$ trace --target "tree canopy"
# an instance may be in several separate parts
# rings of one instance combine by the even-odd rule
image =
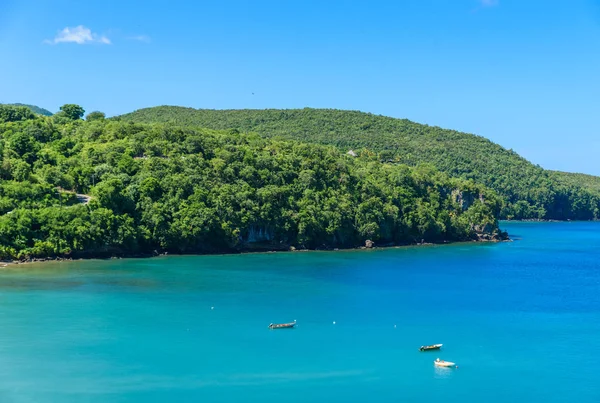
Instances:
[[[29,108],[23,106],[3,105],[0,104],[0,123],[5,122],[14,122],[24,120],[33,119],[35,115]]]
[[[105,119],[105,117],[106,117],[104,113],[99,111],[94,111],[85,116],[87,121],[100,120]]]
[[[25,107],[29,109],[34,113],[39,115],[48,116],[52,116],[52,112],[51,112],[46,109],[42,108],[38,106],[26,104],[18,103],[14,103],[10,104],[6,104],[8,105]]]
[[[74,104],[66,104],[62,106],[61,105],[60,109],[64,116],[68,118],[73,120],[77,120],[82,118],[85,112],[85,111],[81,106]]]
[[[221,130],[235,129],[241,132],[255,132],[265,137],[289,139],[336,146],[345,152],[365,148],[377,152],[381,161],[415,166],[425,163],[431,163],[438,169],[452,177],[472,180],[497,191],[502,199],[501,218],[518,219],[536,218],[545,219],[574,219],[587,220],[599,218],[600,195],[590,185],[591,181],[583,176],[574,176],[545,170],[521,157],[512,150],[508,150],[480,136],[415,123],[405,119],[397,119],[360,112],[325,109],[263,110],[199,110],[188,108],[162,106],[140,110],[117,118],[125,121],[144,122],[161,122],[193,127],[204,127]]]
[[[51,117],[34,116],[27,119],[0,123],[0,258],[15,258],[58,256],[95,256],[166,251],[180,253],[204,253],[264,249],[353,247],[363,245],[368,238],[380,245],[479,239],[499,235],[497,217],[502,203],[495,192],[470,180],[450,177],[429,165],[383,164],[376,153],[360,149],[354,158],[335,147],[262,137],[251,133],[183,127],[166,124],[146,124],[101,119],[81,120],[83,108],[62,108],[74,112],[79,118],[69,119],[59,113]]]

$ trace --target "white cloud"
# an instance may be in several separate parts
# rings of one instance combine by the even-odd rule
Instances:
[[[492,7],[498,5],[499,1],[500,0],[480,0],[481,5],[485,7]]]
[[[67,27],[60,31],[58,33],[54,39],[50,40],[45,40],[44,42],[49,44],[68,43],[75,43],[81,45],[91,43],[112,44],[108,37],[94,33],[88,28],[82,25],[74,27]]]
[[[149,43],[151,42],[151,38],[149,36],[145,35],[135,35],[137,36],[133,36],[126,38],[128,39],[142,42]]]

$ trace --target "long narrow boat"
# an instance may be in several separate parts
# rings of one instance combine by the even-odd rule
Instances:
[[[434,365],[441,367],[454,368],[458,368],[458,365],[457,365],[453,362],[441,360],[438,358],[434,361]]]
[[[289,323],[275,324],[271,323],[269,326],[269,329],[285,329],[294,328],[296,324],[296,321],[294,321]]]
[[[422,351],[428,351],[437,350],[441,349],[441,348],[443,344],[433,344],[435,345],[421,346],[419,350]]]

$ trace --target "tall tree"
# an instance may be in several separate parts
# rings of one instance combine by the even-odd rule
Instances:
[[[81,106],[74,104],[66,104],[62,106],[61,105],[60,109],[64,114],[67,117],[73,120],[77,120],[82,118],[85,112],[85,111]]]

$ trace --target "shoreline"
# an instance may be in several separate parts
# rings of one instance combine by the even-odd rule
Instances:
[[[33,258],[22,260],[0,260],[0,270],[4,268],[40,263],[59,262],[69,262],[99,260],[103,261],[127,259],[149,259],[168,256],[220,256],[233,255],[256,254],[285,253],[330,252],[338,252],[377,250],[434,246],[444,246],[464,244],[490,244],[506,242],[514,242],[508,235],[505,239],[486,239],[459,241],[446,241],[430,243],[429,242],[396,244],[386,244],[378,245],[374,244],[370,247],[364,246],[348,248],[321,248],[307,249],[309,248],[298,249],[291,246],[284,248],[245,248],[237,251],[206,253],[180,253],[160,252],[141,254],[121,254],[108,256],[100,254],[94,255],[75,257],[55,257]]]
[[[600,220],[600,219],[582,220],[576,220],[568,219],[564,220],[552,219],[516,219],[518,220],[512,219],[500,219],[497,221],[502,222],[508,222],[512,223],[523,222],[532,222],[555,223],[561,223],[584,222],[599,222]]]

